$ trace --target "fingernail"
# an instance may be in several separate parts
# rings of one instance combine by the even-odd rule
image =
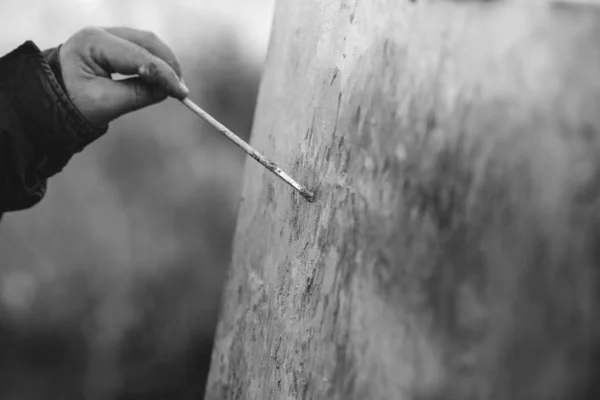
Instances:
[[[180,80],[180,87],[187,97],[187,94],[188,96],[190,91],[189,89],[185,84],[183,80]]]

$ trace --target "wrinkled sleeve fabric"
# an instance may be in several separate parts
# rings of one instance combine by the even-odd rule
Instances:
[[[62,170],[74,154],[105,133],[108,127],[98,128],[91,125],[80,113],[71,101],[63,87],[57,48],[41,52],[33,42],[28,41],[0,59],[0,216],[3,212],[22,210],[37,204],[45,195],[48,179]]]

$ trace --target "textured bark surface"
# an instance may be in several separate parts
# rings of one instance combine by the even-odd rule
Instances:
[[[225,293],[206,399],[600,399],[592,384],[598,369],[598,280],[600,225],[600,8],[580,2],[541,2],[353,0],[279,1],[255,119],[252,144],[300,181],[317,190],[315,203],[309,203],[251,159],[247,161],[232,264]]]

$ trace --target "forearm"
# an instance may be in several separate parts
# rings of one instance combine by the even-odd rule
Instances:
[[[92,127],[72,103],[61,84],[59,73],[57,77],[53,71],[60,71],[56,54],[51,51],[41,53],[34,43],[28,42],[0,59],[0,212],[20,210],[33,206],[43,198],[45,192],[47,179],[62,170],[72,156],[105,132],[107,128],[99,129]]]

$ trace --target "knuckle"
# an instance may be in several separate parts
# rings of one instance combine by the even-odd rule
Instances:
[[[80,30],[76,35],[80,38],[85,40],[87,39],[88,40],[96,37],[100,34],[102,30],[100,28],[93,26],[87,26]]]
[[[135,84],[131,86],[130,94],[131,96],[131,102],[134,104],[141,102],[144,97],[144,93],[140,84]]]
[[[65,43],[64,47],[67,52],[74,53],[80,53],[87,49],[93,48],[99,37],[101,33],[101,29],[93,26],[88,26],[81,29],[71,36]]]

